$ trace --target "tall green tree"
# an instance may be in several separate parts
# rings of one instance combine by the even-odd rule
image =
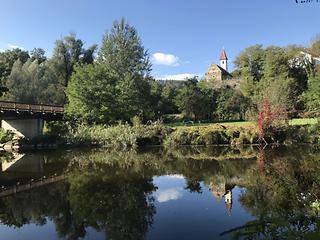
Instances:
[[[320,75],[317,75],[317,76],[310,78],[308,82],[308,90],[304,92],[303,97],[304,100],[307,108],[307,110],[311,111],[318,112],[320,111]]]
[[[234,95],[234,91],[233,89],[228,87],[225,87],[220,89],[217,95],[216,104],[216,108],[214,114],[215,119],[222,120],[232,120],[233,118],[233,112],[228,108],[230,104],[230,100],[233,96]]]
[[[1,81],[5,81],[6,79],[10,74],[14,63],[18,60],[20,60],[21,63],[25,63],[30,57],[27,51],[21,50],[23,49],[15,48],[17,49],[7,50],[3,52],[0,52],[0,77]]]
[[[299,96],[307,89],[308,69],[304,58],[301,54],[301,48],[294,46],[289,46],[285,48],[272,46],[263,49],[261,45],[257,45],[246,49],[238,56],[235,62],[236,70],[239,74],[241,79],[240,88],[245,97],[249,97],[249,98],[253,106],[256,110],[264,98],[268,98],[271,104],[281,107],[288,110],[297,109],[301,109],[302,105],[299,101]]]
[[[6,84],[7,79],[11,72],[13,66],[16,61],[18,60],[22,63],[24,63],[28,60],[30,56],[29,56],[28,52],[18,48],[10,50],[3,51],[5,52],[0,52],[0,96],[2,96],[4,92],[8,91],[8,87],[7,89]]]
[[[119,21],[115,21],[110,31],[107,31],[103,37],[102,43],[98,55],[98,62],[106,66],[113,74],[118,75],[120,79],[127,75],[131,76],[136,75],[143,77],[149,76],[151,71],[151,64],[149,58],[148,52],[144,48],[142,44],[141,40],[136,29],[132,26],[123,18]]]
[[[31,59],[32,61],[37,60],[39,64],[47,60],[47,57],[45,55],[45,50],[44,50],[41,48],[34,48],[30,53]]]
[[[75,34],[71,33],[70,35],[66,36],[62,39],[55,42],[55,47],[53,51],[53,55],[51,59],[54,63],[57,71],[60,73],[60,77],[62,78],[62,82],[64,86],[67,86],[75,65],[83,63],[88,64],[92,63],[94,59],[94,54],[96,47],[96,45],[91,46],[89,49],[84,49],[83,46],[84,44],[82,40],[77,38]]]
[[[245,96],[249,97],[254,98],[255,93],[257,84],[263,76],[264,64],[265,56],[265,52],[261,45],[257,45],[247,48],[242,52],[237,57],[235,61],[235,67],[237,72],[240,73],[241,81],[241,86],[240,84],[241,89]]]
[[[67,89],[68,102],[67,113],[71,116],[81,121],[89,123],[106,123],[114,121],[120,118],[119,112],[121,111],[118,107],[117,95],[119,94],[116,85],[116,78],[109,73],[103,65],[97,64],[91,64],[84,66],[79,66],[75,68],[75,73],[73,74]]]
[[[198,82],[196,78],[190,78],[192,79],[188,79],[183,88],[179,90],[178,94],[176,98],[176,103],[179,108],[179,109],[187,118],[191,118],[195,120],[197,120],[204,119],[208,117],[208,113],[212,112],[208,104],[208,99],[207,97],[198,85]]]
[[[110,31],[107,31],[104,36],[98,56],[98,64],[103,65],[108,72],[116,78],[116,86],[118,95],[116,96],[119,108],[122,115],[121,119],[127,120],[136,115],[139,115],[144,118],[152,118],[152,109],[150,105],[151,93],[150,79],[151,65],[148,53],[144,48],[135,28],[132,26],[122,18],[120,21],[115,21]]]
[[[30,58],[27,62],[23,63],[18,59],[14,64],[11,73],[8,77],[7,82],[7,86],[9,90],[5,96],[5,99],[20,102],[34,103],[49,104],[61,104],[64,94],[63,90],[59,88],[59,84],[55,81],[56,79],[52,77],[52,73],[45,63],[38,64],[38,60],[33,60]]]

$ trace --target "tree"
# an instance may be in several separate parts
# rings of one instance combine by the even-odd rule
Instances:
[[[34,48],[30,53],[31,59],[32,61],[37,60],[39,64],[47,60],[46,56],[45,55],[45,51],[41,48]]]
[[[150,105],[151,94],[150,96],[150,77],[151,65],[147,51],[145,51],[140,39],[135,28],[131,26],[122,18],[119,22],[115,21],[111,30],[104,35],[101,47],[98,56],[98,64],[103,65],[107,72],[116,78],[117,98],[118,105],[121,115],[118,119],[128,120],[134,116],[139,115],[143,118],[149,119],[152,118],[152,108]]]
[[[188,79],[183,88],[179,90],[178,94],[176,98],[176,103],[179,108],[184,114],[187,118],[191,118],[195,120],[199,120],[205,118],[210,110],[205,107],[209,106],[207,104],[207,100],[205,95],[197,85],[198,82],[196,78],[190,78],[192,79]]]
[[[245,97],[240,90],[235,90],[233,94],[230,98],[226,100],[226,108],[230,113],[238,115],[238,119],[241,120],[245,120],[246,118],[246,113],[250,106],[250,102],[249,98]]]
[[[4,92],[8,92],[8,88],[6,86],[7,77],[10,75],[12,68],[14,64],[18,59],[21,63],[25,63],[29,58],[30,57],[27,51],[25,51],[17,48],[15,49],[9,50],[2,52],[0,52],[0,96],[2,96]]]
[[[18,48],[10,50],[3,51],[5,52],[0,52],[0,79],[1,81],[5,81],[6,79],[10,74],[14,63],[18,60],[22,61],[21,62],[21,63],[25,63],[29,58],[30,57],[27,51],[22,50]]]
[[[119,112],[122,112],[118,107],[117,96],[118,94],[115,82],[116,82],[116,78],[111,74],[109,74],[103,65],[94,64],[90,64],[82,67],[79,66],[75,68],[75,73],[73,74],[67,89],[68,102],[67,111],[68,114],[78,119],[88,123],[105,123],[119,119]]]
[[[115,21],[110,31],[107,31],[103,37],[102,44],[98,56],[98,62],[106,66],[113,74],[117,75],[120,79],[127,75],[136,75],[144,77],[149,76],[151,71],[151,64],[149,58],[148,52],[144,48],[139,37],[137,32],[135,28],[127,23],[123,17],[119,22]]]
[[[35,81],[36,83],[39,78],[38,64],[36,60],[33,63],[30,59],[25,63],[23,63],[19,60],[16,61],[13,66],[10,74],[7,81],[7,86],[9,90],[8,95],[7,93],[6,98],[13,101],[22,102],[35,103],[36,101],[35,99],[36,95],[34,89],[36,86]]]
[[[311,45],[309,49],[312,54],[318,56],[320,56],[320,35],[316,37],[312,40]]]
[[[263,76],[263,69],[265,57],[265,52],[261,45],[256,45],[251,47],[247,48],[236,58],[235,63],[236,72],[237,71],[241,77],[241,83],[240,87],[245,96],[254,97],[256,89],[256,84],[260,81]]]
[[[276,106],[290,111],[297,107],[298,97],[304,89],[298,88],[305,84],[300,85],[299,82],[304,80],[300,78],[300,74],[297,73],[297,69],[302,68],[302,66],[298,66],[294,64],[292,64],[292,60],[299,56],[296,53],[284,48],[270,46],[265,50],[264,73],[263,77],[259,83],[258,97],[256,99],[261,103],[263,99],[268,98],[272,106]],[[305,79],[307,76],[305,73]]]
[[[228,87],[226,87],[220,89],[217,95],[216,104],[216,108],[214,114],[215,114],[215,118],[219,120],[232,120],[233,118],[233,114],[228,107],[228,103],[232,97],[234,93],[234,90]]]
[[[96,45],[91,46],[88,50],[84,49],[83,46],[84,44],[81,39],[77,39],[75,34],[71,33],[70,35],[66,36],[62,39],[55,42],[55,47],[53,51],[53,55],[51,60],[55,63],[56,70],[60,72],[63,81],[63,85],[66,86],[68,85],[68,82],[72,74],[74,66],[81,63],[85,64],[89,64],[93,62],[94,57],[93,57],[96,47]]]
[[[163,80],[159,81],[153,80],[150,82],[151,86],[151,100],[150,102],[153,109],[154,115],[158,118],[159,118],[164,114],[172,114],[177,113],[179,112],[178,108],[175,103],[175,98],[177,94],[177,89],[173,86],[165,83],[159,82]]]
[[[264,98],[268,98],[273,106],[278,106],[288,110],[301,109],[302,105],[299,101],[299,96],[305,91],[307,86],[308,70],[307,66],[305,64],[305,59],[300,55],[301,48],[294,46],[289,46],[285,48],[271,46],[264,49],[260,44],[246,49],[238,56],[235,62],[236,70],[239,74],[241,79],[240,88],[245,97],[248,97],[252,103],[253,108],[257,110],[259,105]]]
[[[59,88],[59,84],[53,74],[51,70],[49,65],[45,62],[39,64],[37,59],[33,60],[33,62],[31,57],[27,62],[23,63],[18,59],[14,64],[11,73],[7,80],[7,86],[9,90],[5,97],[6,99],[19,102],[35,103],[50,104],[62,104],[64,93],[62,88]]]
[[[320,110],[320,75],[318,75],[308,80],[308,90],[303,94],[303,98],[305,102],[307,109],[307,110],[312,111],[319,112]]]

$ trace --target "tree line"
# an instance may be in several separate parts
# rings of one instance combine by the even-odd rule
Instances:
[[[318,112],[320,107],[320,69],[314,60],[307,57],[306,53],[316,56],[320,56],[320,39],[314,40],[310,47],[304,48],[297,46],[279,47],[271,46],[265,48],[261,45],[252,46],[242,51],[235,60],[235,70],[231,73],[239,82],[235,88],[196,78],[189,79],[179,84],[157,81],[151,75],[152,66],[148,52],[144,47],[136,29],[124,19],[120,19],[104,34],[100,46],[95,45],[85,48],[84,42],[73,33],[56,41],[52,56],[48,58],[42,48],[36,48],[29,52],[21,49],[14,49],[0,52],[0,74],[2,99],[21,102],[65,105],[68,118],[87,123],[113,123],[120,120],[128,121],[135,116],[139,116],[143,121],[159,119],[167,114],[175,114],[180,113],[185,119],[202,120],[243,120],[248,119],[257,113],[263,100],[267,98],[273,106],[278,106],[284,109],[292,116],[301,112]]]

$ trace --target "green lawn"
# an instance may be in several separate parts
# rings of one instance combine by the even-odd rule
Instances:
[[[289,124],[292,125],[311,125],[316,124],[320,122],[319,119],[313,118],[303,118],[299,119],[294,119],[290,120]]]
[[[186,127],[191,126],[189,127],[198,126],[212,126],[216,125],[231,126],[254,126],[255,124],[255,122],[254,121],[250,121],[244,122],[246,121],[227,122],[206,123],[199,123],[190,121],[188,122],[181,122],[169,124],[166,124],[171,127]],[[289,125],[312,125],[317,123],[320,122],[318,119],[312,118],[303,118],[301,119],[293,119],[289,120]]]

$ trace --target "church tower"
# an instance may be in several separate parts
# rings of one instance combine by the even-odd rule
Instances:
[[[226,71],[228,72],[228,59],[225,51],[224,48],[221,52],[220,57],[220,67],[221,67]]]

